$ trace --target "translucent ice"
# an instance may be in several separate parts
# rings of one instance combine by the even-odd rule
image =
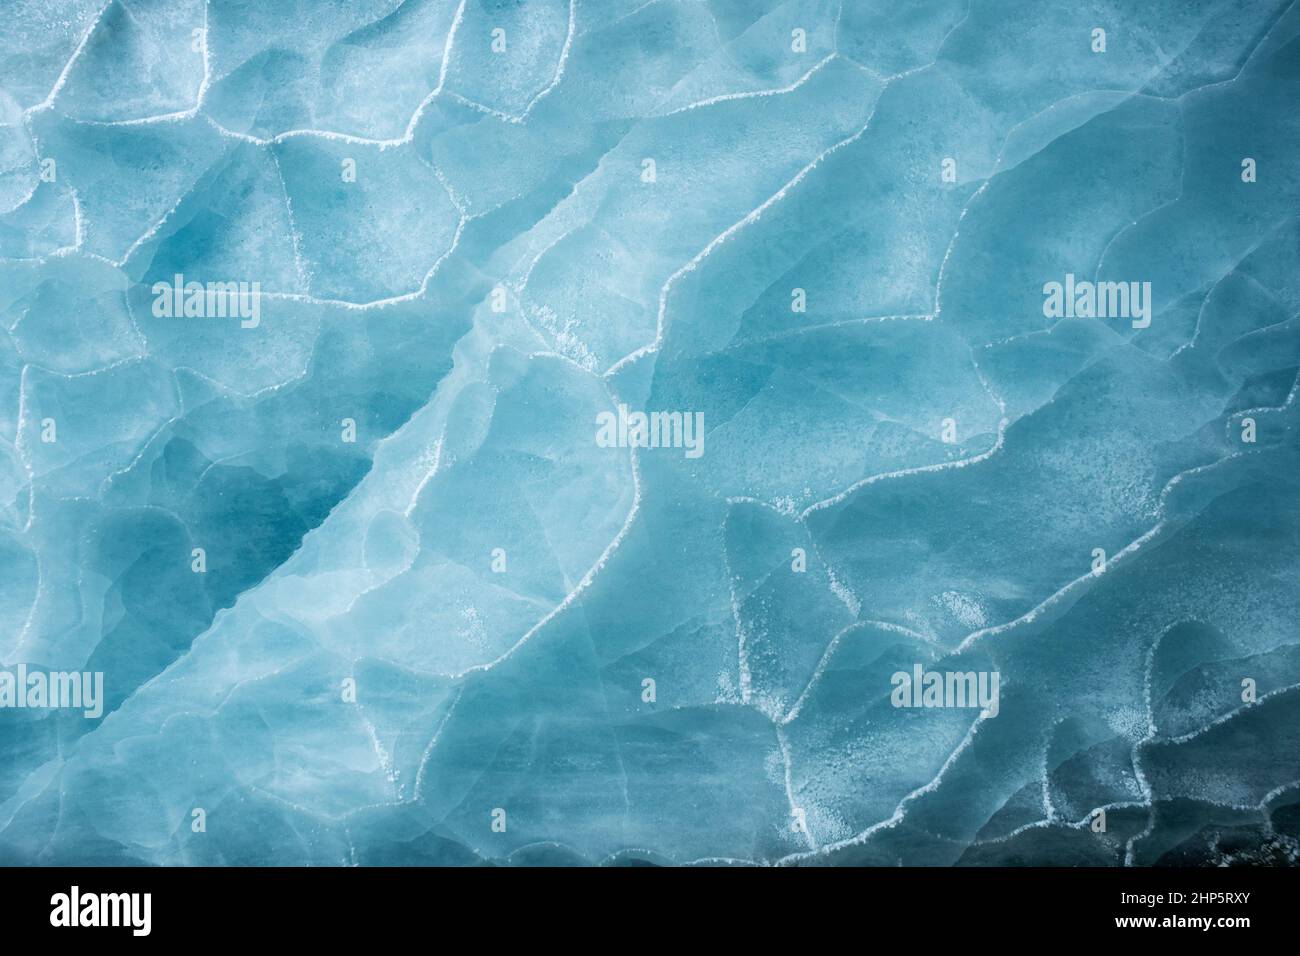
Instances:
[[[0,19],[0,634],[0,863],[365,864],[624,862],[1138,865],[1296,860],[1300,850],[1300,406],[1300,8],[1281,0],[827,2],[823,0],[439,0],[19,2]],[[103,714],[29,694],[17,674],[104,675]]]

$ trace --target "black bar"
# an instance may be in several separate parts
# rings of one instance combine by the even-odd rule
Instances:
[[[561,927],[626,931],[625,940],[647,934],[675,948],[695,924],[712,924],[715,932],[736,937],[840,930],[861,941],[920,927],[926,944],[948,940],[1007,940],[1047,930],[1057,942],[1099,938],[1186,941],[1196,936],[1219,945],[1294,936],[1297,880],[1291,869],[984,869],[656,868],[524,869],[486,867],[470,869],[339,868],[335,869],[239,868],[141,869],[65,868],[0,870],[9,927],[56,938],[76,931],[84,943],[94,938],[204,943],[274,941],[366,945],[439,931],[427,938],[434,947],[451,943],[444,931],[453,928],[489,938],[500,929],[536,933],[538,941]],[[51,926],[58,893],[69,898],[74,885],[82,902],[92,894],[149,893],[149,934],[137,936],[125,915],[119,927]]]

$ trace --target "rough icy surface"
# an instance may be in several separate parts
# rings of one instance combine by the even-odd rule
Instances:
[[[0,709],[0,862],[59,864],[427,864],[609,862],[1148,865],[1296,861],[1300,823],[1300,6],[1283,0],[647,0],[264,0],[18,0],[0,19],[0,486],[0,666],[104,673],[104,715],[35,707]],[[891,675],[918,667],[1002,675],[999,709],[894,707]],[[618,407],[703,413],[704,452],[600,445],[595,421]],[[1151,283],[1151,319],[1047,317],[1043,285],[1065,278]],[[180,273],[187,281],[259,283],[260,321],[158,316],[154,288]]]

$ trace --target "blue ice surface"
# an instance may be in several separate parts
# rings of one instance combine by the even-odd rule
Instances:
[[[402,864],[689,862],[1123,865],[1296,862],[1300,830],[1300,479],[1296,391],[1300,338],[1300,6],[1283,0],[862,0],[428,0],[16,0],[0,19],[0,600],[0,662],[5,672],[103,673],[103,713],[16,704],[0,709],[0,862],[12,864]],[[896,675],[999,674],[998,707],[896,707]],[[256,286],[257,314],[166,315],[173,277]],[[1143,291],[1147,317],[1051,314],[1048,286],[1066,281]],[[703,418],[696,445],[640,446],[627,416],[658,411]]]

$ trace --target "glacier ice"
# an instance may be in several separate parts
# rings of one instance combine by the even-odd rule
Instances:
[[[652,863],[1184,865],[1296,861],[1300,851],[1300,113],[1300,8],[1285,1],[783,0],[311,0],[18,0],[0,20],[0,609],[0,862],[11,864],[299,864]],[[19,672],[104,676],[103,715],[19,696],[6,677]],[[256,288],[259,321],[243,327],[214,294],[177,313],[154,306],[170,286]],[[656,441],[596,441],[595,422],[623,407],[655,413]],[[1091,317],[1049,317],[1044,287],[1070,275],[1098,290]],[[1149,325],[1110,310],[1131,282],[1151,290]],[[671,415],[704,416],[704,455],[684,454]],[[996,707],[970,706],[961,675],[998,675]]]

